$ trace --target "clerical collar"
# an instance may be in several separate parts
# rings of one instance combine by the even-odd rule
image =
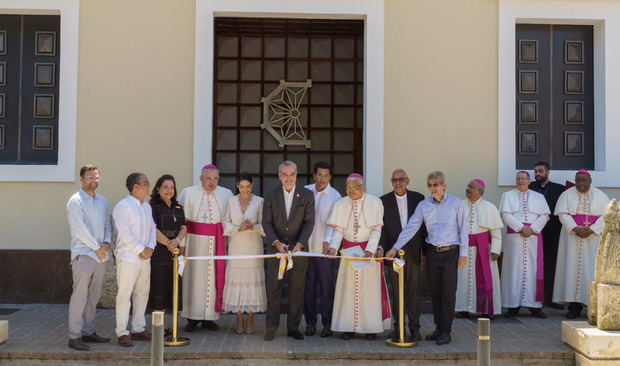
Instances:
[[[479,203],[482,199],[482,196],[480,197],[475,201],[473,203],[472,201],[468,199],[468,200],[472,205],[475,204]]]
[[[357,202],[362,201],[365,197],[366,194],[365,193],[358,199],[350,199],[354,202]]]

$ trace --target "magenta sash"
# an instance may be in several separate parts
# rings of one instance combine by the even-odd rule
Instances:
[[[221,223],[212,224],[187,221],[187,232],[190,234],[205,236],[213,236],[216,238],[215,243],[215,255],[226,255],[225,239],[223,233],[223,227]],[[225,281],[225,260],[215,260],[215,286],[216,290],[215,307],[215,312],[223,312],[222,302],[223,300],[223,292]]]
[[[575,214],[577,215],[572,215],[572,217],[577,225],[580,226],[585,226],[589,227],[590,226],[596,222],[599,216],[580,214]],[[586,222],[587,220],[588,224],[586,226]]]
[[[537,238],[537,258],[536,281],[536,289],[535,300],[538,302],[544,302],[544,272],[543,249],[543,243],[542,236],[539,232],[538,234],[534,234]],[[516,232],[508,226],[507,229],[507,234],[519,234]],[[529,227],[532,225],[529,223],[524,223],[522,224]]]
[[[476,259],[476,283],[477,305],[477,312],[481,314],[484,313],[486,307],[488,315],[493,315],[494,311],[493,302],[493,287],[489,254],[489,248],[491,240],[490,232],[486,231],[478,234],[469,234],[469,246],[476,247],[478,255]]]
[[[384,275],[384,270],[383,261],[381,261],[381,300],[382,316],[382,320],[388,319],[390,316],[389,301],[387,293],[387,289],[385,280]],[[355,246],[360,246],[365,252],[368,242],[369,241],[361,242],[350,242],[343,238],[342,243],[343,250]]]

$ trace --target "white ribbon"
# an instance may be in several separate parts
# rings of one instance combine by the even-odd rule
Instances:
[[[179,256],[178,259],[179,264],[178,269],[179,275],[182,276],[186,262],[190,260],[240,260],[247,259],[270,258],[279,258],[279,268],[281,268],[284,260],[287,260],[286,269],[287,270],[293,269],[293,262],[292,257],[309,257],[333,259],[356,260],[364,260],[363,258],[355,257],[335,256],[319,253],[314,253],[299,251],[297,252],[293,252],[257,255],[224,255],[202,256],[190,256],[192,257]],[[371,258],[378,260],[380,259],[393,261],[393,267],[394,271],[397,271],[397,266],[403,267],[406,263],[404,261],[397,258],[391,258],[384,257],[380,258]],[[278,271],[278,279],[281,280],[284,274]]]

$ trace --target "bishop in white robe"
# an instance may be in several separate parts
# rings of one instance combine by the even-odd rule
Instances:
[[[501,231],[503,224],[498,210],[495,205],[482,198],[485,186],[484,182],[478,178],[470,182],[466,189],[466,195],[468,199],[463,200],[469,231],[468,259],[466,266],[458,271],[458,277],[455,309],[459,318],[473,314],[484,314],[492,318],[495,314],[501,314],[501,302],[500,281],[497,260],[501,252],[501,244],[502,238]]]
[[[589,172],[580,169],[575,178],[576,186],[564,191],[560,196],[554,213],[559,217],[562,226],[560,236],[553,296],[553,302],[560,303],[568,303],[569,311],[566,318],[573,319],[580,316],[584,304],[588,304],[588,284],[594,280],[596,260],[600,237],[604,225],[603,212],[610,199],[606,194],[591,185],[592,180]]]
[[[203,256],[226,255],[225,240],[223,234],[222,220],[228,200],[234,194],[228,189],[218,186],[219,170],[213,165],[209,164],[203,167],[200,178],[201,184],[185,188],[179,196],[179,201],[184,208],[187,224],[188,234],[181,245],[184,249],[185,256]],[[183,276],[183,305],[182,316],[188,319],[186,330],[191,332],[195,330],[198,322],[202,321],[202,326],[211,330],[217,330],[218,326],[212,321],[219,319],[220,313],[223,312],[222,303],[225,278],[225,260],[191,260],[186,264]]]
[[[520,306],[526,306],[534,316],[543,318],[547,317],[542,311],[542,304],[544,300],[544,283],[543,252],[541,231],[549,219],[550,211],[546,201],[543,195],[528,189],[530,177],[528,172],[520,171],[516,177],[517,189],[503,193],[500,204],[500,213],[507,227],[507,234],[504,249],[504,257],[502,269],[501,288],[503,306],[510,309],[504,314],[508,317],[514,317],[518,315]]]
[[[376,339],[376,334],[391,328],[390,311],[387,289],[383,273],[383,262],[370,261],[370,265],[362,269],[355,270],[347,260],[341,260],[336,285],[331,327],[332,331],[344,332],[343,336],[344,340],[353,338],[353,333],[365,333],[368,339]],[[383,223],[383,205],[380,199],[365,193],[363,181],[361,175],[355,173],[348,176],[346,184],[347,196],[341,199],[335,203],[327,224],[334,229],[329,252],[334,256],[339,248],[347,249],[358,246],[364,251],[366,257],[376,256]],[[381,248],[378,255],[382,256],[383,252]]]

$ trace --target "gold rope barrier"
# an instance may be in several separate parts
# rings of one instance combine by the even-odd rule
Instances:
[[[392,346],[404,348],[413,347],[417,345],[416,341],[410,342],[405,342],[404,317],[404,275],[402,266],[398,266],[399,287],[398,289],[399,299],[398,297],[399,305],[399,341],[395,342],[391,339],[386,340],[387,345]],[[405,259],[404,258],[405,251],[401,249],[398,253],[401,260]]]
[[[173,252],[173,307],[172,311],[173,319],[172,332],[173,332],[172,336],[166,337],[164,344],[166,346],[183,346],[188,345],[192,342],[189,338],[183,337],[177,337],[178,331],[178,281],[178,269],[179,265],[178,261],[179,249],[175,248]]]

